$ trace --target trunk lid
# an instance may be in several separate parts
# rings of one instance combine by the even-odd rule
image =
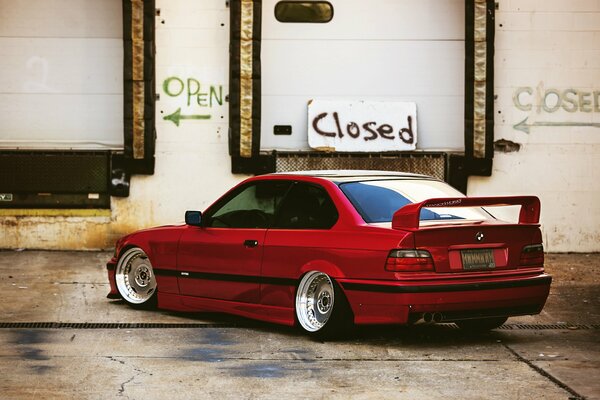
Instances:
[[[428,226],[414,232],[415,248],[428,250],[431,254],[433,259],[436,272],[463,272],[514,269],[519,268],[521,254],[525,246],[536,243],[541,243],[541,234],[537,225],[504,224],[496,223],[483,223],[481,224],[448,225]]]
[[[528,245],[541,244],[542,240],[538,223],[540,210],[539,198],[531,196],[514,197],[456,198],[432,199],[404,206],[395,213],[392,222],[392,228],[396,229],[412,231],[415,243],[415,248],[429,251],[433,258],[435,271],[439,273],[451,273],[515,269],[519,267],[523,249]],[[468,221],[464,220],[433,222],[420,221],[421,208],[448,207],[498,206],[499,205],[521,205],[521,210],[518,223],[508,223],[493,219],[482,221]]]

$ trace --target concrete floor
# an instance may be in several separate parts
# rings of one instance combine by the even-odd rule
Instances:
[[[215,314],[179,314],[166,312],[134,310],[117,300],[108,300],[104,264],[110,255],[104,252],[88,253],[78,252],[0,251],[0,399],[44,398],[128,398],[132,399],[267,398],[413,399],[418,398],[504,399],[523,398],[547,399],[600,398],[600,255],[547,255],[547,269],[555,278],[547,305],[540,316],[513,318],[502,328],[486,334],[467,335],[451,325],[360,328],[349,339],[325,343],[312,340],[293,329]],[[136,326],[131,323],[153,323],[157,325]],[[18,328],[16,322],[29,323]],[[91,323],[86,328],[78,323]]]

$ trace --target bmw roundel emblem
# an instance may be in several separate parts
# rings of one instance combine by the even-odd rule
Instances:
[[[484,234],[481,232],[477,232],[475,236],[476,240],[479,242],[481,242],[484,238]]]

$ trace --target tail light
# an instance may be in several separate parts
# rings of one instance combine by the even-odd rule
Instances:
[[[520,260],[520,266],[542,266],[544,262],[544,258],[543,245],[541,244],[531,244],[533,245],[528,245],[524,247],[521,253]]]
[[[398,272],[434,271],[434,267],[433,260],[430,253],[426,250],[408,249],[403,249],[401,250],[392,250],[389,254],[386,263],[385,269],[389,271]]]

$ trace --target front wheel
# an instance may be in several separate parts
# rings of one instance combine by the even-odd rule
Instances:
[[[508,317],[492,317],[490,318],[471,319],[469,320],[455,321],[455,324],[460,328],[466,331],[477,332],[483,332],[491,330],[499,327],[507,321]]]
[[[303,330],[310,334],[323,338],[333,338],[341,335],[342,333],[347,332],[347,328],[351,326],[352,319],[348,304],[342,292],[327,274],[317,271],[312,271],[305,274],[298,286],[296,297],[296,316],[299,324]]]
[[[157,285],[152,266],[148,257],[142,249],[135,247],[124,252],[118,261],[115,272],[115,281],[119,293],[126,302],[132,306],[142,308],[153,308],[156,304]]]

